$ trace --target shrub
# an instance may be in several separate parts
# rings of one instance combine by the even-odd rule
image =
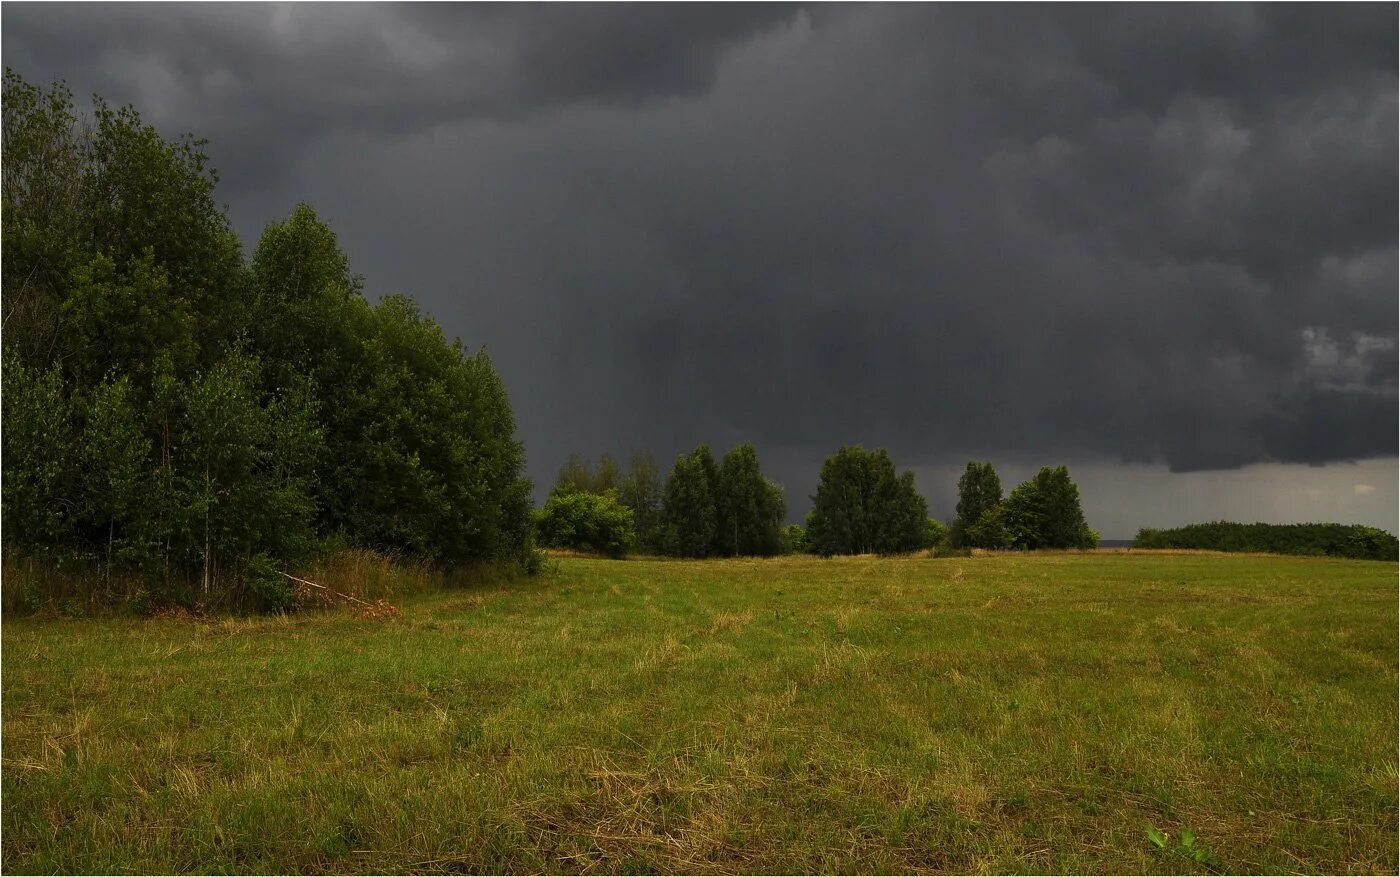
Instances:
[[[281,574],[278,564],[267,553],[258,553],[250,558],[244,576],[244,583],[257,611],[273,613],[288,611],[296,606],[296,597],[293,583]]]
[[[615,491],[609,489],[603,495],[556,488],[551,494],[537,521],[540,544],[547,547],[566,548],[593,552],[616,558],[624,557],[633,544],[633,513],[619,502]]]
[[[948,529],[936,519],[928,518],[925,525],[923,535],[923,548],[934,549],[948,543],[949,537]]]
[[[782,545],[784,554],[803,554],[809,552],[809,545],[805,528],[799,524],[791,524],[782,529]]]

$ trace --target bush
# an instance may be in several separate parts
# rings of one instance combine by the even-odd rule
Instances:
[[[1367,526],[1320,523],[1282,525],[1261,523],[1245,524],[1217,521],[1168,529],[1145,528],[1139,531],[1134,545],[1138,548],[1215,550],[1230,552],[1251,552],[1340,557],[1392,561],[1400,560],[1400,547],[1395,536],[1383,530]]]
[[[782,546],[784,554],[804,554],[809,552],[809,545],[805,528],[799,524],[790,524],[782,530]]]
[[[947,528],[936,519],[928,518],[923,531],[923,548],[934,549],[949,543],[949,533]]]
[[[295,608],[296,597],[293,583],[282,574],[277,563],[265,553],[259,553],[250,558],[244,577],[244,582],[256,610],[269,613],[284,612]]]
[[[615,491],[611,490],[598,494],[555,488],[538,518],[537,525],[540,544],[547,547],[564,548],[593,552],[615,558],[623,558],[633,545],[633,512],[619,502]]]

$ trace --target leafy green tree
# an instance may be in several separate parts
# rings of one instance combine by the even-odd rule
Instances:
[[[291,375],[309,375],[314,378],[322,402],[330,412],[341,404],[337,396],[353,392],[352,375],[367,328],[364,309],[359,306],[363,281],[349,271],[348,259],[339,247],[336,234],[303,202],[286,220],[269,223],[262,233],[250,266],[250,336],[253,348],[266,364],[265,381],[269,390],[286,385]]]
[[[858,446],[846,446],[824,462],[807,529],[808,539],[814,551],[823,555],[877,553],[888,554],[915,551],[921,546],[927,524],[927,504],[915,487],[912,471],[898,475],[888,453],[882,449],[867,451]]]
[[[991,462],[969,461],[959,481],[956,514],[950,536],[954,546],[995,547],[990,545],[980,545],[968,538],[968,531],[980,521],[985,513],[1003,501],[1003,492],[1000,480]]]
[[[114,550],[120,545],[141,539],[149,490],[146,480],[151,470],[148,458],[152,444],[144,432],[129,377],[103,382],[93,390],[86,401],[85,422],[81,440],[82,482],[86,500],[83,504],[84,517],[100,534],[105,530],[105,562],[107,579],[110,584]],[[132,546],[138,557],[143,556],[140,544]]]
[[[782,546],[781,527],[786,508],[781,489],[762,475],[754,445],[745,442],[726,453],[717,475],[717,524],[715,555],[770,556],[778,553]]]
[[[99,98],[94,98],[93,125],[85,146],[80,201],[83,231],[90,236],[93,251],[108,254],[120,270],[153,251],[173,287],[181,291],[196,316],[196,331],[207,364],[220,356],[221,347],[239,336],[248,323],[247,298],[243,291],[242,246],[214,197],[217,177],[203,149],[205,142],[187,134],[167,141],[131,107],[112,108]]]
[[[615,558],[625,557],[634,540],[632,511],[620,503],[615,490],[608,490],[601,494],[573,490],[566,487],[552,492],[538,518],[539,542],[544,546],[589,551]]]
[[[1030,550],[1045,548],[1050,549],[1091,548],[1097,544],[1097,536],[1087,525],[1082,511],[1078,489],[1065,466],[1042,468],[1034,478],[1018,486],[1006,500],[1004,521],[1009,543],[1015,547]]]
[[[3,208],[0,212],[3,241],[0,252],[4,283],[0,285],[5,347],[14,352],[15,360],[29,367],[47,367],[59,359],[61,342],[59,308],[70,270],[84,234],[80,198],[84,159],[71,92],[62,82],[45,89],[31,84],[6,68],[0,107],[3,111]]]
[[[483,350],[468,357],[459,342],[447,343],[439,326],[405,296],[388,296],[374,309],[373,331],[366,344],[361,390],[338,418],[344,451],[326,481],[333,521],[357,544],[408,552],[450,563],[469,563],[500,557],[522,557],[530,541],[529,483],[520,476],[524,460],[505,390]]]
[[[693,452],[679,457],[672,469],[665,488],[662,513],[666,553],[684,557],[707,557],[713,554],[716,539],[717,521],[715,492],[713,486],[717,480],[713,459],[707,446],[701,445]]]
[[[92,386],[114,371],[132,379],[139,406],[154,379],[153,370],[163,356],[167,367],[183,373],[193,370],[199,362],[199,348],[195,334],[196,318],[182,292],[172,288],[170,279],[149,249],[119,269],[116,262],[102,252],[76,264],[70,274],[67,295],[59,307],[70,354],[64,357],[64,368],[77,386]]]
[[[40,553],[54,553],[73,540],[71,526],[77,492],[80,487],[76,464],[79,443],[74,409],[57,366],[43,370],[23,365],[17,352],[7,344],[4,351],[3,386],[0,401],[3,405],[3,428],[0,433],[3,444],[3,515],[5,544]]]
[[[310,529],[314,507],[308,494],[309,458],[313,457],[319,436],[306,395],[265,405],[260,396],[260,364],[255,357],[235,351],[190,383],[185,407],[187,464],[190,486],[188,530],[199,543],[201,592],[209,596],[222,576],[237,576],[248,557],[261,550],[285,560],[304,552],[312,540]]]
[[[975,523],[965,531],[964,547],[977,547],[987,549],[1003,549],[1011,546],[1012,540],[1007,528],[1008,504],[999,504],[986,509]]]
[[[4,145],[0,302],[4,322],[3,483],[6,549],[126,564],[159,575],[163,590],[175,596],[195,577],[206,599],[273,607],[287,591],[267,570],[333,543],[382,548],[452,564],[534,556],[529,490],[507,393],[484,350],[469,355],[407,298],[392,296],[371,307],[333,233],[307,205],[265,229],[250,265],[213,193],[217,178],[198,139],[164,139],[130,107],[115,109],[96,99],[91,124],[80,126],[66,87],[38,88],[6,70],[3,103]]]
[[[603,454],[596,467],[589,461],[572,453],[558,472],[554,489],[602,494],[614,489],[619,500],[634,513],[635,544],[651,551],[664,551],[661,507],[663,498],[664,484],[651,454],[633,451],[625,469],[618,464],[610,454]]]

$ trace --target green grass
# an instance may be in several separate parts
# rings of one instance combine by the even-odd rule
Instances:
[[[1183,829],[1227,872],[1396,872],[1397,866],[1397,597],[1395,564],[1265,557],[1115,555],[684,562],[565,559],[553,577],[404,598],[399,617],[377,621],[338,611],[283,618],[206,621],[11,619],[3,624],[3,867],[6,872],[1162,872],[1206,872],[1177,849]],[[1164,851],[1148,837],[1153,827],[1171,838]]]

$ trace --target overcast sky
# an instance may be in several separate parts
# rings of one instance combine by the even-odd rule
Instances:
[[[969,457],[995,461],[1008,488],[1043,464],[1070,463],[1091,521],[1108,538],[1197,519],[1357,521],[1397,529],[1397,5],[636,5],[38,4],[3,4],[3,61],[31,80],[66,79],[77,93],[132,103],[169,135],[188,129],[208,138],[234,224],[251,247],[264,224],[308,200],[336,230],[371,296],[407,291],[472,348],[486,345],[508,384],[539,493],[567,455],[649,449],[665,464],[693,444],[755,441],[766,470],[786,486],[794,520],[807,510],[821,459],[845,442],[885,447],[916,474],[936,516],[950,515],[958,471]]]

